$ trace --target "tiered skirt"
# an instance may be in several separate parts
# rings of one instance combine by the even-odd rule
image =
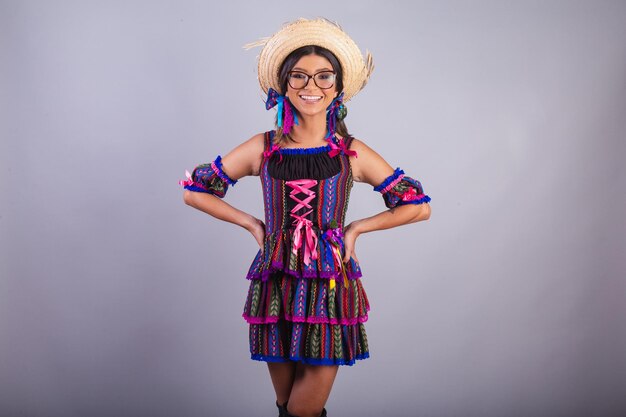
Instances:
[[[298,361],[314,365],[353,365],[355,361],[370,357],[364,323],[368,319],[369,303],[360,279],[356,277],[349,279],[337,279],[333,284],[329,278],[299,277],[282,270],[274,270],[263,277],[251,278],[243,316],[249,324],[249,334],[251,358],[255,360],[274,362]]]

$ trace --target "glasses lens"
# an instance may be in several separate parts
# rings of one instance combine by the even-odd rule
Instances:
[[[334,72],[330,71],[325,71],[317,73],[313,76],[315,84],[321,89],[325,89],[332,88],[334,85],[336,76]],[[291,71],[288,76],[288,82],[291,87],[295,89],[300,89],[304,88],[308,83],[311,76],[305,73],[296,71]]]
[[[291,87],[295,89],[299,89],[304,88],[307,83],[309,78],[306,74],[299,72],[290,72],[288,78],[288,82]]]
[[[321,72],[316,74],[314,79],[317,86],[322,89],[327,89],[333,87],[335,80],[335,75],[334,73],[329,71]]]

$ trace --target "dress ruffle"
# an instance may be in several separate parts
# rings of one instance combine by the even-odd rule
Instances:
[[[318,229],[313,229],[317,236],[316,250],[318,259],[311,259],[308,265],[304,262],[305,251],[303,246],[294,253],[293,248],[293,235],[291,230],[287,229],[266,234],[263,251],[259,250],[254,259],[247,274],[247,279],[254,280],[260,279],[264,281],[274,272],[283,272],[297,278],[314,278],[343,280],[343,269],[349,281],[362,277],[360,266],[351,256],[348,263],[338,262],[333,253],[333,245],[323,237],[323,232]]]
[[[347,326],[327,324],[311,324],[283,321],[272,324],[249,324],[249,334],[251,353],[251,359],[268,362],[280,362],[299,361],[306,364],[315,365],[353,365],[355,361],[365,359],[370,356],[366,333],[363,324],[359,324]]]
[[[243,316],[249,324],[251,359],[273,362],[298,361],[315,365],[352,365],[357,359],[369,358],[369,350],[364,326],[369,308],[369,302],[359,280],[349,281],[347,288],[340,284],[331,289],[328,280],[296,278],[277,271],[265,282],[259,280],[251,281]]]

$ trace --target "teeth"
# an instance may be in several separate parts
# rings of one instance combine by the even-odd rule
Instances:
[[[321,96],[306,96],[302,95],[301,98],[305,100],[316,100],[321,99]]]

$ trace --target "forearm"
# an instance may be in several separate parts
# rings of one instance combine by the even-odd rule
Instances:
[[[422,204],[411,204],[399,206],[370,217],[357,220],[352,223],[352,227],[360,234],[378,230],[382,230],[416,222],[426,220],[430,217],[430,206],[427,202]]]
[[[255,222],[256,219],[251,215],[232,206],[221,199],[213,195],[207,193],[185,190],[184,195],[184,202],[188,205],[208,214],[215,218],[235,224],[249,230]]]

